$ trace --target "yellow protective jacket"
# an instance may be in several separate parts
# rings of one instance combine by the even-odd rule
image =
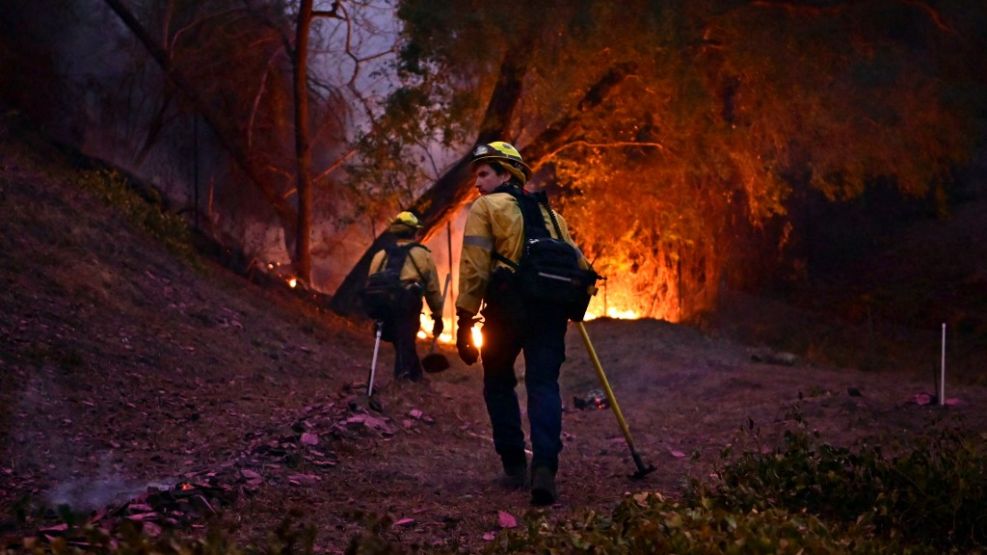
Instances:
[[[496,252],[518,264],[522,255],[524,236],[524,223],[520,207],[514,197],[505,192],[494,192],[478,198],[470,208],[465,226],[463,243],[460,261],[459,292],[456,304],[457,312],[462,311],[475,315],[479,310],[492,272],[501,266],[511,269],[509,265],[492,257],[492,253]],[[563,239],[579,251],[569,234],[565,220],[554,210]],[[559,239],[545,206],[541,205],[541,212],[547,228],[552,238]],[[585,269],[589,268],[588,262],[581,255],[581,266]]]
[[[402,281],[417,282],[423,285],[425,299],[433,316],[442,314],[444,300],[440,286],[436,267],[429,250],[420,244],[410,249],[401,270],[400,277]],[[369,275],[375,274],[385,268],[386,262],[386,250],[376,252],[371,262]],[[396,245],[403,246],[409,244],[411,240],[398,240]]]

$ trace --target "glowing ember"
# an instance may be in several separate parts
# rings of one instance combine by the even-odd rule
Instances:
[[[194,487],[191,483],[185,482],[184,482],[179,485],[179,489],[182,491],[188,491],[193,489]]]
[[[483,337],[481,329],[479,326],[475,326],[471,329],[474,346],[478,348],[482,347],[483,343]]]
[[[291,288],[295,288],[297,284],[297,279],[293,277],[288,280],[288,283]]]

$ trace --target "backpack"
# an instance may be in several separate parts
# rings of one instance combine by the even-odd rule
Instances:
[[[517,282],[522,296],[526,301],[543,302],[564,306],[569,320],[582,321],[592,295],[596,292],[595,283],[600,277],[594,271],[580,268],[581,255],[575,247],[561,239],[562,233],[557,220],[544,194],[536,195],[523,193],[512,187],[504,187],[503,191],[512,195],[517,201],[522,213],[525,238],[520,262],[516,263],[494,251],[493,256],[516,270]],[[544,204],[559,239],[552,238],[544,222],[539,206]]]
[[[425,248],[418,243],[411,243],[404,245],[394,245],[385,247],[385,262],[381,269],[368,277],[367,282],[360,294],[364,309],[368,316],[376,320],[385,320],[394,315],[413,308],[422,297],[423,287],[421,283],[402,281],[400,277],[402,269],[411,249],[415,247]],[[424,280],[419,269],[414,266],[420,277]]]

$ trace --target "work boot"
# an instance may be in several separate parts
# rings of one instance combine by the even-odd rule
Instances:
[[[527,457],[522,449],[501,452],[501,460],[504,474],[500,481],[503,486],[509,489],[520,489],[527,486],[527,478],[528,472]]]
[[[509,466],[505,465],[504,470],[504,474],[501,480],[501,484],[508,489],[514,490],[521,489],[527,486],[528,467],[526,463],[514,465]]]
[[[538,506],[545,506],[553,504],[557,498],[557,492],[555,484],[555,476],[551,469],[544,466],[537,466],[533,468],[531,478],[531,504]]]

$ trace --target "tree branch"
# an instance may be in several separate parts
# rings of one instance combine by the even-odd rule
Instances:
[[[592,142],[580,139],[563,144],[544,154],[538,163],[543,164],[549,161],[563,151],[579,146],[591,148],[626,148],[630,147],[637,148],[643,147],[654,148],[664,152],[669,152],[663,143],[653,142],[620,141],[606,142]]]
[[[593,86],[591,86],[577,104],[574,112],[568,114],[545,129],[525,148],[525,159],[535,171],[543,162],[556,153],[558,146],[569,142],[575,132],[579,119],[586,113],[600,106],[615,88],[637,69],[633,64],[621,64],[612,68],[602,75]]]
[[[294,209],[283,201],[275,189],[261,179],[248,161],[244,152],[235,146],[235,143],[220,123],[220,119],[198,95],[190,83],[176,70],[172,68],[166,53],[150,36],[143,26],[119,0],[104,0],[144,46],[162,69],[167,76],[185,96],[192,106],[215,132],[217,140],[230,153],[234,160],[248,178],[260,191],[279,217],[287,233],[294,233],[296,215]]]
[[[341,156],[338,158],[324,170],[312,179],[313,183],[328,177],[333,172],[340,167],[357,152],[357,148],[351,148]]]
[[[828,6],[814,6],[802,4],[786,0],[753,0],[750,5],[758,7],[782,9],[790,14],[796,13],[814,15],[835,14],[857,5],[857,3],[850,1]],[[938,9],[922,0],[899,0],[901,3],[912,6],[922,11],[938,29],[946,33],[955,34],[955,30],[947,23]]]
[[[310,14],[314,17],[326,17],[330,18],[343,19],[339,14],[341,8],[339,0],[335,0],[331,6],[330,10],[313,10]]]
[[[246,143],[248,149],[252,147],[252,132],[256,115],[259,109],[260,101],[266,89],[267,80],[276,57],[280,54],[281,49],[277,49],[269,60],[262,77],[260,85],[253,101],[250,115],[248,119]]]
[[[925,12],[934,25],[942,31],[952,34],[956,33],[955,29],[946,23],[940,11],[927,3],[920,0],[900,0],[904,3],[915,7]]]

